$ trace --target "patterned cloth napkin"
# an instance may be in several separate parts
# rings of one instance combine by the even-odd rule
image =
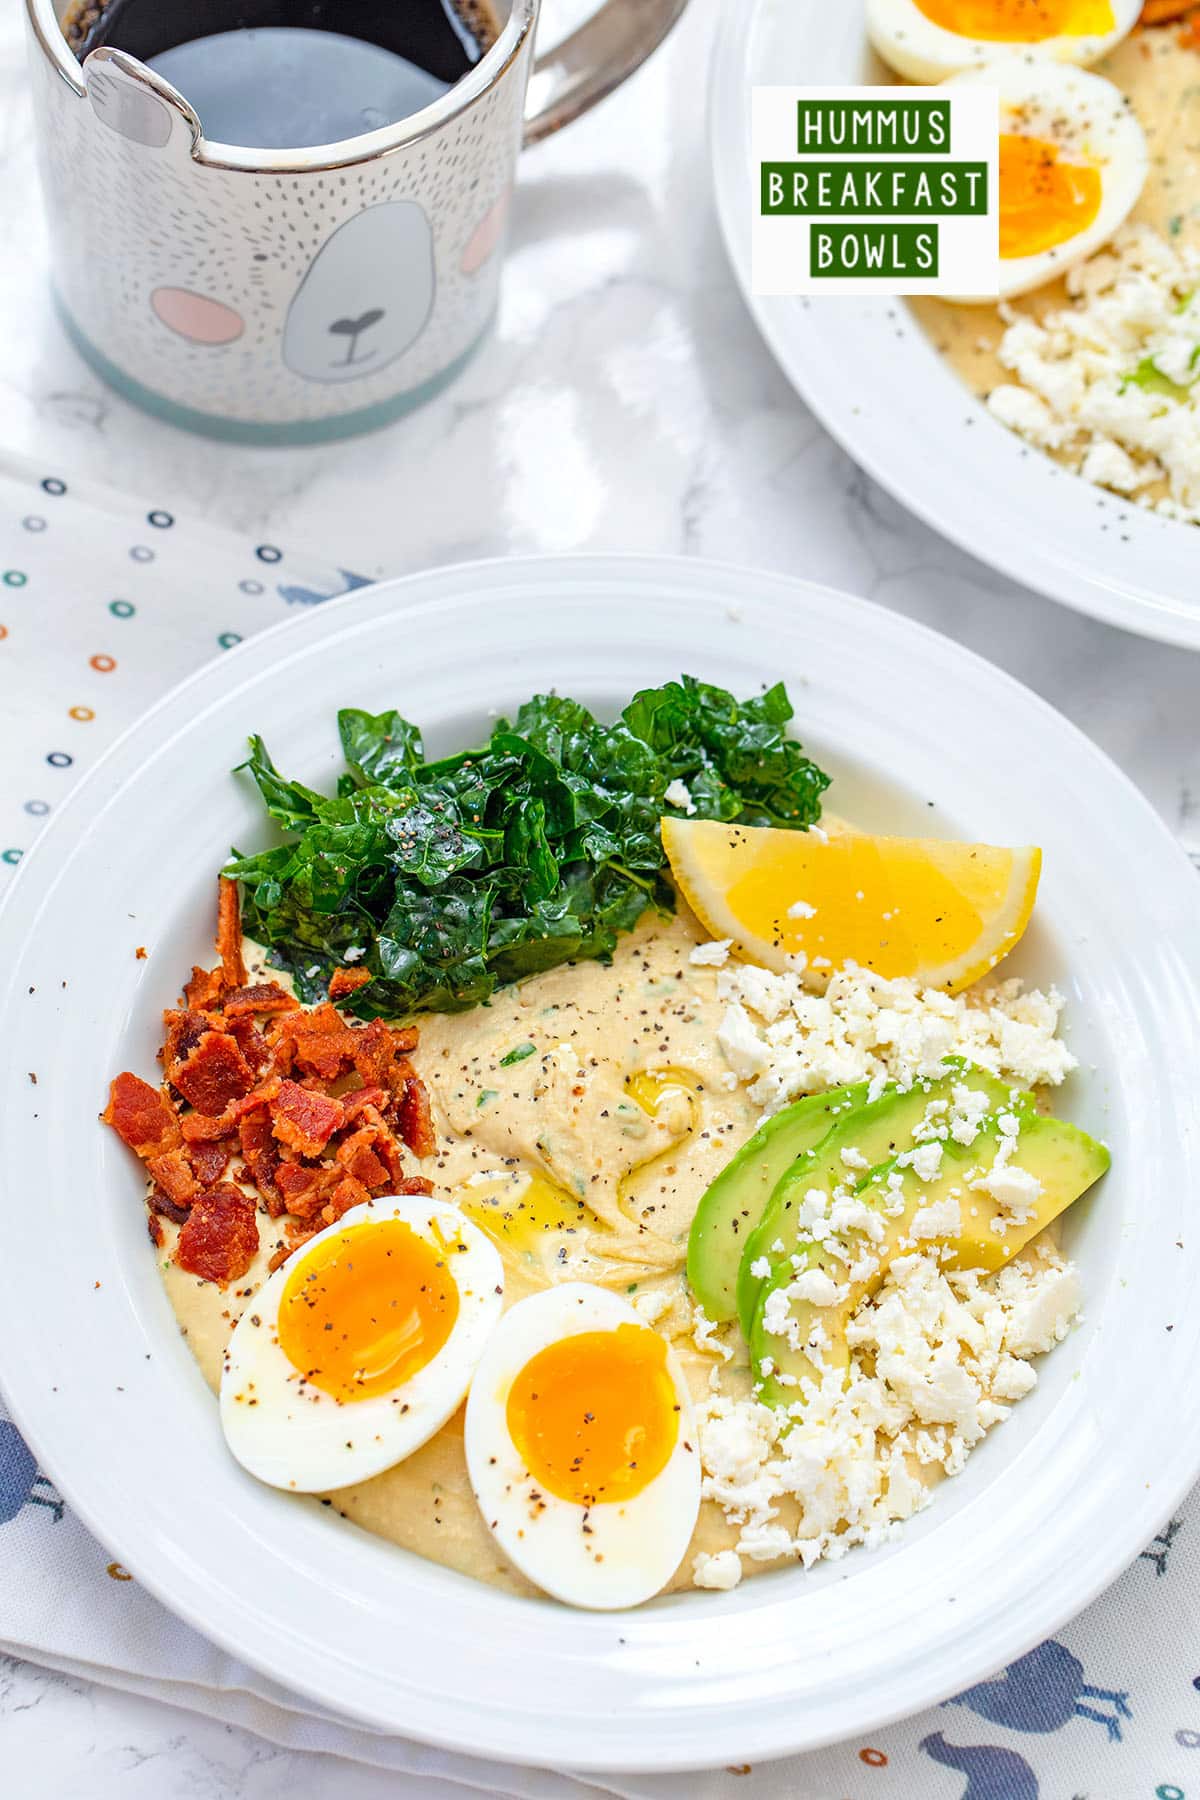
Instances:
[[[162,1607],[72,1518],[0,1406],[0,1651],[242,1725],[279,1744],[343,1756],[393,1772],[397,1794],[427,1797],[450,1786],[524,1800],[572,1800],[608,1794],[634,1800],[1054,1800],[1200,1800],[1200,1490],[1105,1596],[1058,1636],[942,1708],[825,1752],[784,1762],[687,1776],[595,1776],[513,1769],[434,1750],[356,1726],[276,1685],[218,1650]],[[181,676],[287,612],[365,584],[355,574],[146,507],[54,470],[32,469],[0,455],[0,891],[48,814],[112,739]]]

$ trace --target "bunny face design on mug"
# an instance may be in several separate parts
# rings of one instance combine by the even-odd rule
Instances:
[[[384,202],[355,215],[331,234],[313,260],[289,308],[282,341],[283,360],[290,369],[308,380],[344,383],[387,366],[417,341],[432,311],[435,292],[433,238],[425,212],[415,201]]]

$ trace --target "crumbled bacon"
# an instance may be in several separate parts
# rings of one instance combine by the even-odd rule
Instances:
[[[224,1287],[246,1273],[258,1250],[259,1238],[254,1201],[230,1183],[222,1183],[199,1196],[181,1227],[174,1253],[175,1263],[187,1272]]]
[[[1152,27],[1166,24],[1182,18],[1196,10],[1197,0],[1145,0],[1139,22],[1143,25]]]
[[[244,986],[228,991],[223,998],[223,1011],[226,1021],[245,1015],[259,1015],[293,1011],[299,1009],[300,1003],[294,996],[277,983],[272,981]]]
[[[184,988],[183,997],[187,1009],[203,1012],[220,1007],[224,983],[220,969],[206,970],[194,965],[191,978]]]
[[[305,1156],[316,1157],[323,1152],[331,1136],[344,1123],[344,1112],[340,1101],[289,1080],[283,1082],[271,1108],[274,1136],[289,1148]]]
[[[273,1053],[265,1035],[259,1031],[250,1015],[238,1015],[229,1020],[229,1032],[235,1039],[247,1062],[257,1077],[262,1076],[273,1064]]]
[[[362,966],[338,967],[333,971],[328,986],[328,998],[335,1002],[369,983],[372,979],[371,972]]]
[[[230,1034],[209,1029],[204,1032],[182,1060],[174,1063],[169,1076],[172,1084],[196,1110],[208,1116],[221,1115],[230,1103],[247,1094],[254,1085],[254,1075],[235,1038]]]
[[[227,988],[236,989],[246,986],[247,976],[242,950],[242,934],[238,888],[236,881],[220,878],[218,885],[218,921],[216,947],[221,960],[223,980]]]
[[[165,1094],[130,1072],[122,1072],[111,1082],[108,1105],[101,1117],[139,1157],[144,1159],[177,1147],[180,1141],[180,1125]]]
[[[433,1184],[424,1176],[405,1174],[405,1148],[424,1158],[437,1150],[428,1096],[408,1056],[418,1042],[415,1028],[351,1022],[330,1001],[305,1009],[278,982],[246,980],[234,883],[221,883],[218,944],[223,964],[214,970],[192,969],[181,1007],[164,1013],[164,1086],[160,1091],[129,1072],[115,1078],[103,1118],[145,1162],[153,1185],[147,1199],[151,1236],[162,1243],[164,1218],[180,1228],[175,1260],[188,1271],[223,1284],[243,1274],[257,1247],[256,1202],[284,1223],[285,1241],[270,1260],[274,1268],[304,1240],[374,1194],[429,1194]],[[330,990],[336,998],[363,986],[364,970],[335,971]]]
[[[423,1083],[413,1073],[408,1076],[398,1108],[399,1132],[404,1141],[418,1158],[423,1160],[435,1154],[437,1145],[428,1093]]]
[[[147,1159],[147,1173],[171,1201],[182,1208],[188,1206],[201,1189],[190,1161],[187,1151],[178,1148]]]
[[[222,1178],[229,1162],[229,1150],[225,1142],[215,1141],[189,1145],[187,1153],[189,1163],[197,1181],[203,1187],[211,1186]]]

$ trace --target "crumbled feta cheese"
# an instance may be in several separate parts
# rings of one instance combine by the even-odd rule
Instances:
[[[786,1292],[795,1298],[822,1308],[834,1305],[839,1298],[840,1288],[825,1271],[815,1268],[804,1271],[790,1284]]]
[[[730,963],[719,970],[716,989],[727,1008],[718,1037],[730,1067],[748,1086],[750,1099],[769,1115],[799,1096],[867,1080],[869,1100],[877,1099],[890,1080],[905,1089],[918,1080],[941,1076],[947,1056],[957,1056],[1021,1087],[1060,1083],[1076,1062],[1057,1034],[1064,998],[1056,991],[1025,990],[1015,978],[956,997],[903,980],[887,981],[862,968],[842,969],[833,975],[824,994],[813,993],[798,973],[779,975],[742,963]],[[971,1144],[989,1103],[959,1083],[949,1117],[929,1126],[927,1139],[940,1138],[943,1126],[957,1143]]]
[[[665,789],[664,798],[667,803],[691,816],[695,814],[697,809],[689,788],[681,779],[675,779]]]
[[[712,1389],[698,1411],[703,1496],[718,1505],[738,1535],[731,1556],[767,1560],[789,1555],[809,1567],[821,1558],[839,1558],[852,1544],[879,1545],[930,1499],[930,1488],[911,1465],[950,1477],[960,1472],[971,1449],[1036,1384],[1036,1372],[1026,1359],[1064,1336],[1078,1308],[1078,1275],[1051,1247],[1033,1245],[996,1275],[941,1270],[933,1256],[917,1253],[895,1259],[876,1298],[858,1311],[848,1328],[850,1369],[827,1368],[786,1411]],[[709,1560],[697,1557],[694,1580],[703,1572],[708,1577]]]
[[[941,1141],[929,1140],[918,1144],[913,1148],[904,1152],[896,1159],[899,1167],[910,1167],[922,1182],[928,1183],[936,1178],[940,1170],[943,1148]]]
[[[960,1201],[947,1197],[934,1203],[918,1208],[913,1217],[910,1229],[912,1240],[917,1241],[944,1238],[955,1238],[961,1235],[962,1223]]]
[[[725,939],[712,941],[695,946],[689,954],[689,963],[695,966],[723,967],[727,962],[733,939]]]
[[[704,1354],[718,1356],[724,1361],[732,1360],[733,1350],[718,1334],[721,1328],[716,1322],[710,1320],[700,1307],[694,1306],[692,1312],[692,1341],[696,1348]]]
[[[712,1554],[698,1553],[693,1561],[693,1582],[696,1587],[728,1592],[738,1584],[742,1576],[742,1564],[736,1551],[723,1550]]]
[[[853,1171],[866,1171],[870,1166],[868,1160],[861,1151],[851,1145],[840,1149],[840,1159],[844,1167]]]
[[[772,1271],[769,1258],[765,1255],[753,1260],[750,1265],[750,1275],[757,1280],[768,1280]]]
[[[816,916],[817,908],[802,900],[797,900],[790,905],[787,910],[787,915],[790,919],[801,920],[807,920]]]
[[[1011,306],[1003,310],[1008,324],[996,354],[1015,380],[995,387],[987,402],[993,415],[1031,442],[1058,454],[1063,462],[1089,479],[1125,495],[1161,485],[1166,492],[1142,495],[1142,502],[1168,517],[1200,524],[1200,249],[1188,240],[1168,241],[1145,224],[1130,223],[1102,251],[1067,274],[1068,304],[1036,318]]]

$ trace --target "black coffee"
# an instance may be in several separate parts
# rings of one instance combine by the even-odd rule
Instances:
[[[496,38],[500,25],[489,0],[172,0],[113,0],[106,7],[93,0],[77,0],[63,24],[69,42],[81,60],[100,44],[127,51],[158,71],[192,103],[209,140],[259,149],[296,148],[335,142],[404,119],[447,91],[471,69]]]

